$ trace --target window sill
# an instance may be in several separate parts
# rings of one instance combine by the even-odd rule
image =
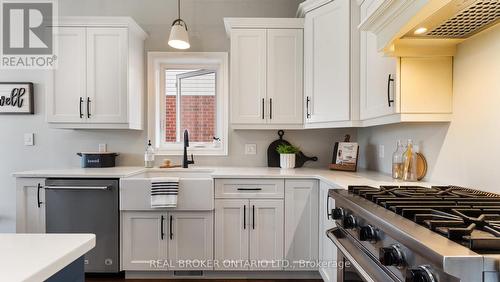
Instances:
[[[189,149],[188,147],[187,153],[189,157],[192,153],[192,155],[197,156],[228,156],[228,154],[227,150],[223,149],[215,150],[201,150]],[[160,156],[183,156],[184,153],[183,150],[176,150],[160,149],[156,149],[155,151],[155,155]]]

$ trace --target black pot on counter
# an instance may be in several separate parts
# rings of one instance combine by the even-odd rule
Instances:
[[[115,167],[115,163],[116,157],[120,154],[114,153],[107,153],[109,152],[101,153],[89,153],[84,152],[80,153],[76,154],[81,157],[81,167],[84,168],[98,168]]]

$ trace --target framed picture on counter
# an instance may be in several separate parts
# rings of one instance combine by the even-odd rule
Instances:
[[[0,82],[0,114],[34,114],[34,106],[33,87],[33,83],[29,82]]]
[[[350,137],[348,134],[343,142],[336,142],[334,147],[334,151],[333,155],[332,162],[329,167],[329,168],[333,170],[350,171],[354,172],[357,171],[358,156],[359,152],[359,148],[358,143],[354,142],[349,142]]]

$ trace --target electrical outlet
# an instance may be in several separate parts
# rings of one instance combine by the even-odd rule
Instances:
[[[385,146],[383,145],[379,145],[378,150],[378,155],[380,159],[383,159],[385,155]]]
[[[24,136],[24,145],[27,146],[34,146],[34,133],[25,133]]]
[[[257,153],[257,145],[255,144],[245,144],[245,155],[256,155]]]

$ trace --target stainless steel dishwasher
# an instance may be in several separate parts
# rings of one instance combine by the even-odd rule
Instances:
[[[85,273],[119,273],[119,254],[119,181],[115,179],[48,179],[45,186],[46,208],[46,233],[91,233],[96,234],[96,247],[85,255]]]

